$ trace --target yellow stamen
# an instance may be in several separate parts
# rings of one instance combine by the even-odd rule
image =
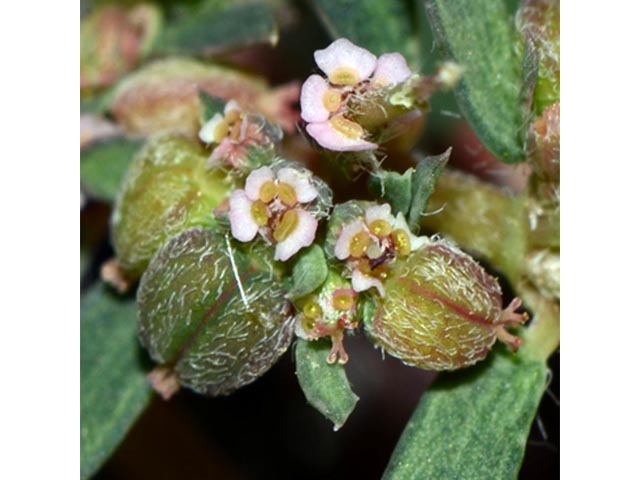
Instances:
[[[368,247],[371,240],[367,232],[361,231],[353,236],[349,244],[349,253],[352,257],[357,258],[362,257],[365,253]]]
[[[268,223],[269,215],[266,205],[259,200],[252,203],[251,208],[251,215],[256,224],[261,227],[266,225]]]
[[[230,125],[236,122],[237,120],[241,119],[241,112],[237,110],[230,110],[225,116],[225,121]]]
[[[213,140],[215,143],[219,143],[227,136],[229,128],[229,124],[225,120],[219,122],[214,129],[213,134]]]
[[[236,142],[241,139],[240,138],[241,132],[241,126],[242,128],[241,122],[235,122],[231,127],[229,133],[229,137],[235,142]]]
[[[331,72],[329,76],[329,81],[336,85],[347,85],[352,86],[357,84],[360,80],[360,76],[358,72],[354,69],[347,67],[339,67]]]
[[[268,180],[260,187],[259,194],[259,198],[262,202],[266,204],[272,201],[275,196],[277,191],[276,189],[276,185],[272,180]]]
[[[406,231],[401,229],[397,229],[390,233],[396,250],[400,255],[404,256],[408,255],[411,251],[410,238]]]
[[[346,137],[350,139],[358,139],[362,137],[364,133],[364,129],[358,124],[352,121],[347,119],[341,115],[336,115],[329,120],[330,124],[337,132]]]
[[[332,300],[332,304],[335,309],[340,311],[344,311],[349,310],[353,307],[354,303],[354,299],[352,295],[346,292],[341,293],[335,293]]]
[[[326,109],[330,112],[336,112],[340,107],[342,98],[339,91],[330,89],[324,94],[323,99],[323,104]]]
[[[310,300],[304,305],[303,310],[303,315],[307,318],[311,319],[315,319],[319,318],[322,314],[322,309],[319,304],[312,300]]]
[[[273,236],[276,242],[281,242],[290,236],[295,230],[299,222],[298,213],[294,210],[288,210],[283,215],[280,222],[273,232]]]
[[[288,206],[294,206],[297,202],[297,196],[294,187],[287,183],[281,182],[277,184],[277,192],[278,196],[282,203]]]
[[[389,222],[381,219],[377,219],[379,220],[375,220],[369,224],[369,230],[376,236],[380,238],[388,236],[392,232],[392,227]]]

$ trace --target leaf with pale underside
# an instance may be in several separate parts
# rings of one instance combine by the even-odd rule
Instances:
[[[309,403],[334,424],[334,430],[340,429],[354,409],[359,397],[352,391],[344,370],[344,366],[338,363],[328,364],[326,360],[331,348],[331,343],[325,339],[313,341],[307,341],[299,339],[295,347],[296,365],[296,373],[301,387]]]
[[[515,47],[519,39],[511,16],[505,2],[493,0],[426,0],[426,10],[433,32],[444,58],[454,61],[464,67],[464,73],[455,90],[457,100],[463,114],[485,146],[499,159],[507,164],[525,161],[525,137],[528,129],[529,113],[524,97],[529,89],[525,82],[523,59]]]
[[[523,457],[530,428],[546,385],[547,369],[543,361],[528,360],[507,354],[494,354],[490,360],[471,369],[467,369],[451,374],[443,374],[424,395],[409,421],[384,473],[383,480],[413,480],[435,478],[479,480],[484,479],[517,479]]]
[[[109,291],[105,285],[99,284],[86,293],[81,300],[81,343],[80,347],[81,373],[80,383],[81,461],[81,478],[88,478],[100,467],[116,448],[147,404],[151,394],[151,389],[145,377],[150,367],[137,339],[136,306],[133,298],[122,298]]]

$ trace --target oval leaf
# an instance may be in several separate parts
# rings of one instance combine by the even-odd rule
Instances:
[[[490,361],[475,368],[440,377],[423,397],[408,423],[383,476],[384,480],[431,479],[516,479],[520,468],[530,428],[546,385],[547,369],[543,362],[529,361],[495,354]]]
[[[353,410],[359,398],[352,391],[344,370],[344,366],[337,363],[330,365],[326,360],[331,348],[331,343],[325,339],[310,342],[301,339],[297,342],[295,351],[296,359],[296,373],[301,387],[309,403],[334,424],[334,432],[342,427]]]
[[[185,15],[164,30],[155,46],[155,51],[159,53],[190,53],[195,54],[204,52],[216,54],[260,43],[269,43],[276,45],[278,38],[277,24],[270,7],[262,2],[256,2],[232,5],[220,9],[218,1],[209,5]]]
[[[92,288],[81,300],[81,377],[80,382],[81,396],[80,401],[81,413],[81,478],[88,478],[96,471],[115,449],[146,405],[150,396],[151,390],[145,376],[150,367],[143,361],[144,357],[136,336],[136,308],[134,300],[118,298],[102,284]]]
[[[141,141],[118,138],[94,144],[81,152],[80,178],[82,188],[93,197],[110,203],[115,200],[128,167],[141,145]]]
[[[293,285],[289,293],[289,299],[296,300],[311,293],[323,284],[328,274],[328,268],[322,248],[314,244],[299,255],[296,263],[293,268],[292,279]]]
[[[446,0],[426,0],[426,11],[436,39],[445,56],[463,66],[465,70],[461,80],[456,88],[456,95],[460,109],[485,146],[503,162],[512,163],[525,161],[525,135],[528,129],[528,115],[523,98],[525,87],[523,80],[523,60],[514,47],[519,40],[504,1],[490,0],[459,0],[454,2]]]
[[[449,158],[452,149],[450,148],[442,154],[435,156],[427,156],[418,163],[413,178],[411,189],[411,207],[408,216],[408,223],[411,229],[415,232],[419,230],[429,199],[435,188],[437,182]]]

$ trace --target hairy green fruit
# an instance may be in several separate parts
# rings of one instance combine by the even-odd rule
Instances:
[[[521,323],[525,317],[512,312],[521,303],[517,300],[503,313],[501,290],[496,280],[492,277],[469,256],[447,242],[439,241],[412,253],[404,260],[399,259],[392,264],[385,285],[386,294],[384,298],[374,298],[375,312],[372,319],[367,322],[367,331],[377,345],[381,346],[386,352],[407,364],[428,370],[451,370],[471,365],[485,358],[498,337],[513,347],[519,346],[520,340],[506,332],[503,325]]]
[[[228,194],[233,185],[226,183],[223,172],[205,169],[207,154],[199,145],[179,136],[164,135],[149,141],[139,153],[128,170],[112,216],[112,239],[119,266],[127,277],[137,278],[144,272],[152,256],[169,238],[190,228],[211,226],[216,223],[212,211]]]
[[[291,315],[291,303],[286,300],[282,282],[269,252],[256,249],[248,252],[222,232],[193,229],[173,238],[156,254],[142,278],[137,295],[140,339],[152,358],[162,366],[151,374],[152,385],[166,398],[180,385],[188,387],[197,392],[210,395],[228,394],[253,381],[268,370],[287,349],[292,339],[294,321]],[[168,393],[164,388],[171,377],[175,382]]]

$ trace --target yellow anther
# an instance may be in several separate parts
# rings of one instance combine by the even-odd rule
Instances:
[[[241,119],[241,112],[238,110],[230,110],[225,116],[225,121],[230,125]]]
[[[340,91],[330,89],[324,94],[323,99],[323,104],[326,109],[330,112],[336,112],[340,107],[342,98]]]
[[[351,257],[358,258],[362,257],[365,253],[368,247],[371,240],[368,233],[364,231],[361,231],[353,236],[349,244],[349,253]]]
[[[273,236],[276,242],[280,242],[284,240],[290,236],[295,230],[299,222],[298,213],[294,210],[288,210],[283,215],[280,222],[273,232]]]
[[[376,236],[380,238],[388,236],[392,232],[392,227],[390,223],[381,219],[377,219],[379,220],[375,220],[369,224],[369,230]]]
[[[331,72],[329,76],[329,81],[336,85],[344,85],[353,86],[360,82],[360,76],[358,72],[354,69],[347,67],[339,67]]]
[[[408,255],[411,251],[411,247],[410,240],[409,236],[407,232],[401,229],[397,229],[390,233],[396,250],[400,255],[404,256]]]
[[[213,133],[213,142],[220,143],[228,134],[229,129],[229,125],[226,121],[222,120],[215,127]]]
[[[232,141],[236,142],[240,140],[241,131],[242,127],[241,122],[235,122],[230,128],[229,133],[229,137],[230,137]]]
[[[364,129],[358,124],[352,121],[347,119],[341,115],[336,115],[330,119],[329,122],[334,129],[339,133],[344,136],[350,139],[358,139],[362,137],[364,133]]]
[[[266,205],[259,200],[252,203],[251,208],[251,215],[256,224],[261,227],[267,225],[269,218],[269,213]]]
[[[339,292],[341,293],[336,292],[333,296],[332,303],[333,307],[337,310],[342,311],[350,310],[354,304],[354,300],[353,295],[347,292]]]
[[[294,206],[297,202],[297,196],[294,187],[287,183],[281,182],[277,184],[277,193],[279,198],[281,202],[288,206]]]
[[[304,305],[303,310],[303,315],[307,318],[311,319],[315,319],[319,318],[322,314],[322,309],[319,304],[312,300],[310,300]]]
[[[268,180],[260,187],[259,192],[259,198],[262,202],[266,204],[272,201],[275,196],[277,192],[276,185],[273,181]]]
[[[314,326],[315,328],[316,319],[308,317],[304,316],[306,317],[302,317],[301,324],[304,330],[309,331],[313,330]]]

